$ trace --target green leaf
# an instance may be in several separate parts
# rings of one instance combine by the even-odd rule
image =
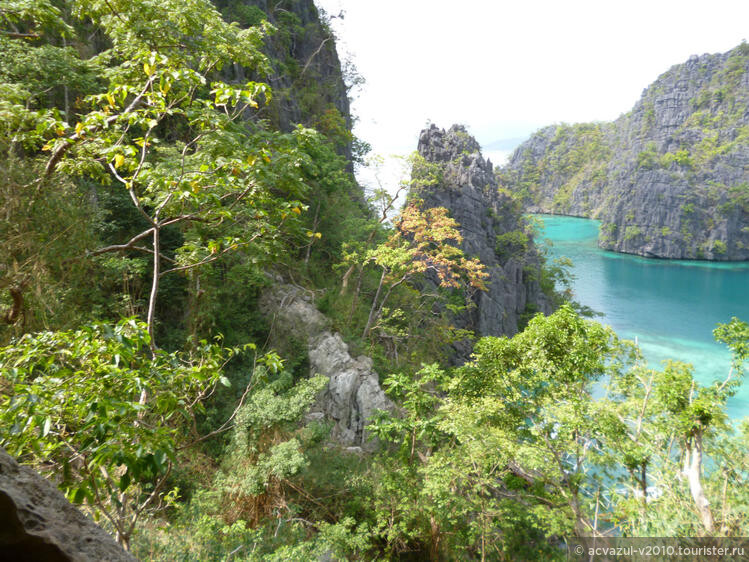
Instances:
[[[49,433],[51,428],[52,422],[51,416],[47,416],[44,422],[44,425],[42,429],[42,437],[46,437]]]

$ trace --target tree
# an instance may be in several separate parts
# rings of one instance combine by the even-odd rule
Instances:
[[[417,190],[428,185],[434,185],[438,180],[439,168],[429,163],[416,152],[401,161],[405,168],[424,170],[420,175],[412,175],[410,180],[401,179],[392,194],[387,188],[382,177],[385,167],[385,160],[381,155],[370,156],[367,161],[367,167],[372,171],[376,185],[371,190],[371,194],[368,201],[376,216],[363,226],[367,233],[366,239],[355,242],[351,240],[345,243],[343,247],[344,259],[340,265],[348,266],[343,276],[341,283],[340,295],[343,296],[347,292],[351,275],[357,272],[357,278],[349,315],[349,322],[357,306],[361,288],[364,270],[369,254],[378,241],[384,238],[386,226],[391,219],[402,194]],[[404,168],[403,175],[408,172]]]
[[[735,456],[740,457],[746,453],[729,422],[725,410],[728,399],[734,395],[741,384],[745,362],[748,358],[749,326],[735,318],[728,324],[720,324],[714,331],[716,340],[726,344],[732,352],[732,366],[724,379],[704,387],[694,379],[691,365],[669,360],[661,372],[641,366],[612,379],[602,418],[609,418],[611,447],[636,484],[634,496],[639,498],[638,522],[630,515],[629,528],[638,533],[667,534],[671,523],[649,503],[650,490],[656,490],[660,497],[654,499],[656,504],[670,502],[684,506],[681,525],[690,525],[689,502],[684,502],[683,495],[691,496],[691,507],[699,522],[696,532],[708,535],[730,532],[725,509],[721,509],[722,521],[718,527],[705,481],[712,481],[712,475],[705,476],[704,462],[706,457],[719,467],[730,463],[725,451],[733,450]],[[741,478],[734,472],[729,480],[726,472],[722,494],[722,502],[725,508],[729,484],[733,487]],[[629,514],[628,497],[618,499],[618,508]],[[674,480],[685,482],[685,489]]]
[[[440,287],[449,288],[469,287],[478,290],[485,289],[483,280],[488,275],[477,258],[466,258],[458,246],[462,242],[457,223],[449,217],[446,208],[430,208],[422,211],[415,203],[409,203],[395,220],[394,231],[387,241],[368,253],[364,263],[374,263],[381,271],[380,280],[372,302],[362,337],[367,337],[373,324],[381,314],[394,289],[418,275],[432,274]]]
[[[441,556],[473,556],[485,559],[507,550],[521,552],[527,548],[523,556],[539,556],[548,547],[543,536],[598,533],[598,524],[590,507],[601,484],[588,470],[601,454],[592,444],[598,437],[597,406],[591,396],[593,384],[619,365],[610,362],[619,352],[619,343],[611,330],[580,318],[567,304],[549,317],[535,316],[524,331],[512,338],[483,337],[477,344],[473,361],[447,375],[434,367],[422,370],[413,382],[406,375],[390,376],[385,383],[391,390],[405,395],[406,416],[402,420],[384,413],[371,429],[384,439],[398,444],[410,477],[407,486],[411,500],[396,501],[400,509],[413,508],[432,515],[433,521],[420,532],[432,549],[432,560]]]
[[[169,0],[155,3],[148,0],[73,0],[61,10],[48,3],[13,2],[0,13],[14,31],[3,36],[5,42],[40,38],[44,30],[73,34],[65,19],[72,15],[104,36],[109,47],[89,61],[67,61],[73,50],[51,51],[70,68],[96,71],[105,87],[79,101],[77,114],[64,102],[65,116],[59,110],[34,107],[39,93],[22,89],[20,72],[3,63],[0,90],[10,95],[1,101],[0,151],[10,165],[28,165],[36,174],[12,184],[27,199],[7,209],[20,216],[7,217],[12,225],[39,201],[53,202],[61,198],[60,188],[86,176],[124,192],[142,223],[129,239],[93,249],[84,244],[74,252],[91,257],[112,252],[134,252],[150,256],[151,287],[145,324],[129,319],[114,326],[99,324],[73,330],[27,335],[0,350],[1,442],[21,459],[63,475],[62,486],[73,501],[86,501],[108,521],[120,541],[126,546],[141,515],[161,502],[177,451],[198,439],[194,418],[218,382],[229,384],[221,368],[238,351],[193,340],[190,353],[167,353],[156,346],[155,323],[160,280],[167,274],[194,270],[239,249],[250,259],[260,260],[276,253],[287,235],[301,238],[301,227],[293,225],[304,206],[296,200],[306,189],[300,170],[310,158],[305,148],[319,142],[316,132],[299,127],[289,135],[268,131],[253,111],[271,98],[270,88],[258,81],[236,87],[218,80],[223,65],[236,62],[261,73],[268,64],[260,49],[266,26],[242,30],[226,23],[208,0]],[[162,234],[173,233],[178,245],[165,251]],[[237,410],[217,431],[231,429]],[[64,98],[68,98],[72,84],[64,82]],[[30,256],[20,266],[36,267]],[[18,317],[15,303],[6,316]],[[192,425],[188,440],[183,430]],[[24,48],[14,43],[14,53]]]
[[[126,547],[140,517],[160,504],[179,447],[199,437],[185,433],[184,424],[194,424],[195,415],[202,411],[202,400],[220,383],[229,384],[220,369],[237,351],[202,342],[193,354],[150,352],[149,336],[143,323],[128,318],[115,326],[93,325],[74,331],[45,332],[25,336],[0,351],[0,369],[3,391],[0,395],[0,444],[23,462],[31,463],[45,474],[55,477],[68,498],[75,503],[85,502],[94,508],[95,515],[104,517],[115,533],[118,541]],[[152,397],[146,404],[140,400],[144,392]]]
[[[482,559],[510,554],[524,558],[543,556],[559,537],[606,536],[615,529],[629,536],[743,535],[748,527],[745,460],[749,452],[745,439],[746,426],[738,433],[726,422],[725,403],[739,385],[748,348],[749,327],[736,319],[715,329],[716,338],[731,347],[735,359],[728,377],[704,387],[693,379],[690,365],[669,361],[662,370],[648,369],[632,343],[620,341],[610,329],[579,317],[571,306],[565,305],[547,318],[537,314],[524,331],[511,338],[482,338],[476,345],[473,361],[448,373],[432,365],[415,374],[393,374],[384,381],[388,391],[404,408],[400,416],[383,412],[368,429],[396,447],[382,456],[387,469],[380,482],[375,511],[383,538],[395,552],[417,542],[437,560],[440,556]]]
[[[160,279],[165,275],[198,267],[240,248],[251,248],[258,255],[266,254],[284,222],[301,213],[302,204],[282,198],[299,196],[305,188],[297,171],[305,156],[296,149],[298,138],[313,134],[300,128],[292,136],[272,133],[248,121],[252,110],[271,98],[267,84],[252,82],[240,87],[209,79],[229,61],[261,69],[265,61],[259,50],[262,28],[242,29],[226,24],[209,2],[197,0],[154,4],[147,2],[74,2],[75,15],[90,18],[104,29],[113,44],[111,49],[97,56],[102,61],[119,61],[105,70],[109,85],[106,92],[88,97],[93,109],[81,117],[75,127],[65,127],[63,135],[44,146],[50,153],[44,179],[56,172],[91,175],[103,183],[114,181],[126,190],[145,227],[127,241],[93,250],[92,255],[115,251],[131,251],[151,253],[152,268],[150,296],[146,318],[151,344],[155,346],[154,323]],[[163,253],[161,239],[163,229],[181,227],[185,241],[173,258]],[[149,247],[141,244],[150,237]]]

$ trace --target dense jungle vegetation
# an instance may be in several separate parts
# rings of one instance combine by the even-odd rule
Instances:
[[[0,386],[0,446],[49,478],[140,560],[345,560],[564,559],[566,540],[576,536],[749,536],[749,423],[728,420],[725,405],[741,383],[749,350],[749,325],[736,319],[715,329],[715,337],[731,349],[733,369],[710,386],[695,382],[690,366],[674,360],[658,371],[647,366],[634,345],[562,302],[551,316],[536,315],[515,337],[481,337],[469,364],[449,368],[450,343],[470,335],[451,327],[450,313],[464,304],[465,291],[481,291],[485,275],[481,263],[457,249],[458,226],[445,209],[421,209],[415,197],[396,210],[396,185],[365,195],[353,177],[349,155],[360,159],[363,145],[350,135],[350,118],[324,99],[323,85],[298,61],[270,57],[306,33],[329,33],[322,21],[315,31],[295,16],[296,0],[282,0],[264,11],[252,3],[199,0],[5,0],[0,6]],[[381,444],[373,454],[352,454],[329,442],[329,423],[304,419],[326,379],[310,375],[306,346],[291,336],[274,350],[268,346],[269,321],[258,310],[258,296],[279,277],[305,289],[355,351],[371,356],[396,410],[377,414],[369,428]],[[417,160],[401,191],[428,186],[438,171]],[[280,115],[290,95],[299,100],[300,123],[283,128]],[[287,91],[268,85],[279,72],[291,78]],[[440,280],[425,292],[430,271]]]

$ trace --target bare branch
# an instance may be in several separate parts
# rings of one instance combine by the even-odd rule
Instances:
[[[313,59],[322,49],[326,42],[330,40],[330,37],[325,37],[316,50],[308,59],[299,76],[303,76],[311,63]]]
[[[246,398],[254,385],[254,381],[252,377],[247,385],[243,394],[238,404],[231,415],[224,424],[217,429],[187,444],[177,448],[178,451],[191,447],[198,443],[206,440],[218,434],[233,428],[234,426],[232,422],[244,404]]]
[[[20,39],[23,38],[37,39],[41,37],[41,35],[34,33],[25,33],[15,32],[3,31],[2,33],[8,37]]]
[[[152,227],[131,238],[127,243],[118,245],[112,245],[100,248],[94,251],[86,253],[89,256],[94,256],[113,251],[122,251],[133,248],[134,244],[138,241],[150,235],[154,229]]]
[[[159,223],[159,227],[164,227],[170,225],[183,221],[209,222],[208,220],[203,218],[198,215],[194,214],[188,214],[186,215],[180,215],[163,221]]]
[[[239,246],[246,246],[252,243],[260,234],[255,234],[247,241],[235,244],[198,262],[177,267],[172,268],[161,272],[159,275],[160,277],[172,272],[183,271],[204,265],[215,261],[227,253],[235,251]]]
[[[109,163],[109,168],[118,181],[120,181],[127,189],[133,203],[144,218],[152,225],[156,227],[157,225],[150,215],[144,210],[134,190],[132,183],[127,181],[119,175],[112,163]]]

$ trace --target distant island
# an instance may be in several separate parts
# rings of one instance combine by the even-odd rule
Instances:
[[[595,218],[602,220],[599,244],[602,248],[649,257],[716,260],[749,260],[749,46],[745,42],[727,53],[691,57],[686,63],[673,66],[648,87],[632,110],[610,123],[558,124],[541,129],[515,150],[507,165],[500,172],[501,183],[521,197],[531,211]]]

